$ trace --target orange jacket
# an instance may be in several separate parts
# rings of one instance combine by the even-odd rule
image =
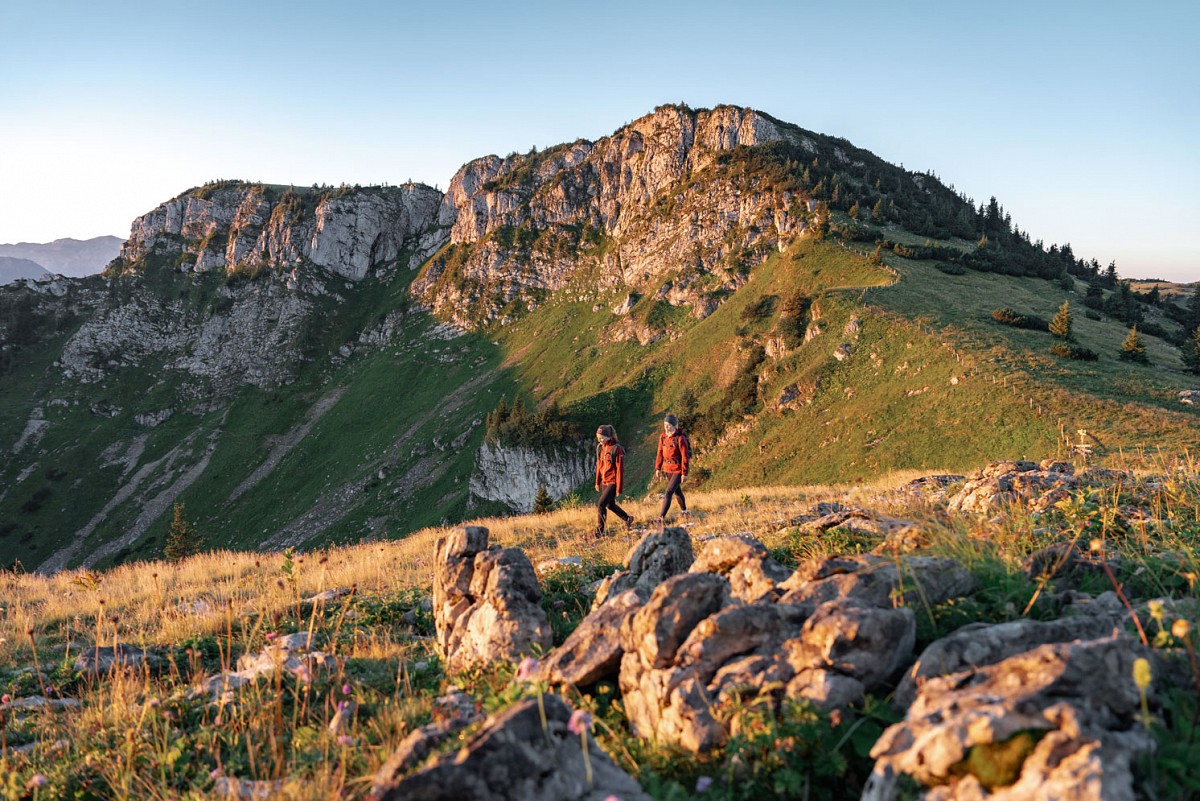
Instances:
[[[620,444],[615,442],[600,444],[597,449],[596,484],[598,489],[600,485],[616,485],[616,494],[621,494],[623,487],[623,466],[625,451]]]
[[[688,474],[691,446],[686,434],[678,428],[674,434],[669,435],[664,431],[660,435],[655,465],[655,471],[663,471],[669,474],[681,473],[685,478]]]

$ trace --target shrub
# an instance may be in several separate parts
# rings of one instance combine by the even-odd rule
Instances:
[[[1124,361],[1142,364],[1149,364],[1149,359],[1144,342],[1138,332],[1136,324],[1130,330],[1122,345],[1122,349],[1119,358]]]
[[[1023,315],[1016,312],[1010,307],[1002,307],[992,311],[992,316],[995,321],[1004,325],[1031,330],[1045,330],[1047,326],[1046,321],[1033,315]]]
[[[1076,360],[1085,361],[1098,361],[1098,354],[1091,350],[1072,343],[1060,342],[1051,346],[1050,351],[1060,357]]]

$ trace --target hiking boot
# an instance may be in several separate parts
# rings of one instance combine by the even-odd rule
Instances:
[[[665,529],[666,523],[665,517],[659,517],[657,520],[658,527],[660,530]]]
[[[690,514],[688,510],[681,510],[681,521],[683,525],[688,524],[691,520]]]
[[[626,531],[633,531],[634,519],[632,515],[629,515],[625,520]]]

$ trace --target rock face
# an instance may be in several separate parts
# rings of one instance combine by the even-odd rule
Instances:
[[[1152,739],[1138,719],[1141,700],[1133,679],[1133,663],[1145,650],[1133,639],[1120,637],[1042,646],[984,668],[929,680],[921,687],[904,721],[887,729],[871,751],[878,762],[863,794],[864,801],[890,801],[899,797],[897,777],[906,776],[932,788],[926,799],[1133,799],[1131,760],[1151,747]]]
[[[537,698],[521,701],[495,717],[456,754],[445,755],[426,768],[400,781],[376,786],[373,795],[381,801],[557,801],[564,799],[599,801],[616,796],[624,801],[649,801],[649,796],[587,735],[581,743],[581,735],[571,730],[572,710],[558,695],[544,695],[540,701],[545,717],[544,726]]]
[[[535,650],[548,650],[552,643],[552,632],[545,614],[540,605],[541,595],[533,565],[520,549],[488,549],[488,529],[476,526],[469,526],[437,541],[433,595],[437,641],[446,661],[447,671],[452,673],[500,661],[514,662]]]
[[[689,305],[698,318],[711,313],[722,290],[736,289],[744,279],[738,268],[752,266],[805,230],[811,208],[799,197],[743,183],[735,170],[727,169],[719,157],[739,147],[782,142],[810,155],[817,153],[824,140],[749,109],[726,107],[699,111],[666,105],[594,143],[581,140],[539,153],[477,159],[464,166],[453,178],[439,213],[439,224],[451,226],[452,253],[433,261],[414,284],[413,291],[439,314],[466,328],[501,318],[506,307],[531,308],[542,293],[566,287],[581,267],[601,266],[602,288],[639,288],[653,280],[672,278],[661,299],[676,305]],[[704,277],[705,290],[692,286]]]
[[[274,187],[236,182],[220,182],[191,191],[161,205],[136,220],[115,264],[118,269],[131,269],[151,255],[170,260],[184,270],[228,269],[243,266],[262,266],[281,272],[309,263],[334,275],[354,282],[364,278],[370,270],[408,254],[408,266],[418,266],[446,237],[437,224],[437,213],[442,197],[438,190],[417,183],[391,188],[277,191]]]
[[[605,603],[608,598],[629,589],[634,589],[642,599],[648,598],[651,592],[668,578],[687,571],[693,563],[694,557],[691,539],[685,528],[669,527],[660,532],[646,535],[630,552],[625,560],[625,568],[615,573],[603,582],[597,591],[593,609]]]
[[[476,454],[475,465],[469,484],[471,495],[482,499],[502,502],[515,511],[528,513],[533,510],[539,488],[543,486],[551,498],[556,500],[563,497],[593,477],[595,469],[594,453],[588,445],[564,446],[548,453],[544,450],[492,442],[485,440]]]

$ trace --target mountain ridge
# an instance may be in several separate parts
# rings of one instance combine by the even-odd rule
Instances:
[[[1078,282],[1097,280],[1067,248],[1045,248],[1014,228],[994,200],[979,209],[931,176],[907,173],[836,137],[812,134],[749,109],[665,106],[593,144],[579,140],[536,153],[478,159],[463,165],[445,195],[430,187],[290,187],[223,181],[187,190],[135,220],[130,237],[104,275],[0,291],[0,444],[0,542],[29,566],[111,563],[156,554],[165,511],[185,502],[197,523],[231,546],[273,548],[386,537],[504,507],[472,492],[476,470],[538,457],[481,456],[489,416],[502,399],[522,398],[585,430],[602,420],[617,424],[631,452],[631,485],[648,492],[656,415],[675,409],[695,433],[699,452],[695,481],[720,486],[848,480],[910,468],[969,468],[1001,452],[1041,458],[1068,447],[1063,434],[1087,426],[1121,448],[1156,439],[1173,448],[1195,432],[1195,415],[1172,398],[1186,386],[1170,343],[1148,336],[1158,370],[1101,360],[1094,378],[1066,365],[1061,380],[1031,353],[1049,347],[1049,335],[1004,331],[977,315],[927,322],[981,289],[1042,315],[1054,297],[1084,299]],[[1121,323],[1087,319],[1078,325],[1087,342],[1112,341]],[[1174,337],[1178,325],[1163,307],[1145,306],[1146,322]]]

